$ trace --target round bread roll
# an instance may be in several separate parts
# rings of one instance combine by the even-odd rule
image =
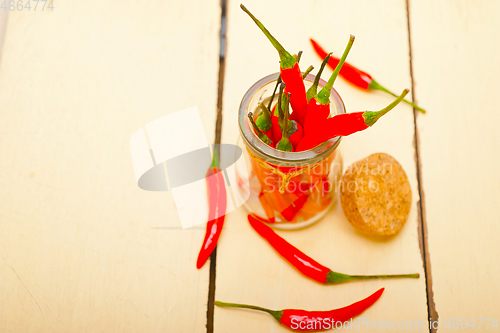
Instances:
[[[375,236],[391,236],[397,234],[403,227],[408,217],[411,206],[411,188],[407,177],[401,165],[390,155],[383,153],[376,153],[352,164],[346,171],[342,178],[340,200],[345,216],[354,228],[365,234]]]

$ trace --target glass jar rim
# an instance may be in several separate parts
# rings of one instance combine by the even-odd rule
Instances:
[[[284,166],[300,164],[311,164],[321,160],[331,154],[339,145],[342,137],[338,136],[326,141],[314,148],[305,151],[297,152],[286,152],[277,150],[267,145],[259,139],[250,126],[248,119],[248,112],[253,110],[248,110],[252,98],[257,91],[264,86],[278,79],[280,73],[273,73],[259,80],[251,86],[245,94],[240,104],[238,121],[240,133],[246,147],[255,155],[267,161]],[[338,111],[337,115],[346,113],[344,104],[340,96],[335,89],[332,88],[330,96],[331,103],[336,105]],[[306,80],[313,83],[315,76],[309,73],[305,79]],[[319,79],[319,86],[322,87],[326,85],[326,81]]]

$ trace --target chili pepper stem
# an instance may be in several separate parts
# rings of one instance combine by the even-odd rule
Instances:
[[[418,278],[421,276],[417,273],[413,273],[415,274],[405,274],[385,275],[351,275],[351,278],[354,279],[368,279],[387,278]]]
[[[305,79],[305,77],[315,68],[312,65],[311,66],[310,65],[302,75],[302,78]]]
[[[266,312],[270,314],[279,322],[280,322],[283,315],[283,311],[272,310],[265,308],[257,306],[244,304],[233,303],[229,303],[217,301],[213,302],[216,306],[225,307],[246,308],[261,311]]]
[[[319,83],[320,78],[325,67],[329,60],[332,53],[329,53],[324,59],[318,72],[316,76],[312,86],[308,89],[306,93],[307,101],[309,102],[312,98],[316,96],[317,92],[317,88]]]
[[[282,82],[280,85],[279,93],[278,98],[277,105],[278,113],[278,117],[281,119],[283,119],[284,115],[282,106],[283,102],[282,97],[283,99],[283,93],[285,86],[286,85]]]
[[[285,117],[284,109],[289,106],[288,105],[290,101],[289,95],[287,100],[287,95],[283,94],[285,88],[285,84],[283,81],[280,86],[280,90],[279,92],[277,105],[278,113],[278,117],[279,121],[278,121],[280,128],[281,132],[284,127]],[[289,121],[287,124],[287,134],[293,127],[293,123]]]
[[[391,91],[387,89],[381,85],[376,81],[372,78],[372,80],[368,87],[369,90],[380,90],[385,92],[395,97],[399,97],[396,94]],[[426,113],[425,109],[423,109],[415,104],[405,99],[402,101],[410,105],[417,110],[423,113]]]
[[[268,109],[271,110],[271,106],[275,96],[276,92],[282,81],[281,79],[281,75],[279,75],[277,81],[272,95],[269,101],[268,105]]]
[[[272,126],[272,122],[271,119],[272,115],[268,108],[262,103],[259,103],[259,106],[262,111],[259,115],[255,121],[260,130],[264,131],[265,132],[269,130]]]
[[[405,89],[397,99],[384,108],[378,111],[365,111],[362,115],[365,121],[365,125],[367,126],[371,126],[377,122],[377,120],[391,110],[402,101],[409,91],[409,89]]]
[[[297,55],[293,55],[293,56],[297,62],[298,63],[299,63],[302,55],[303,51],[299,51]]]
[[[291,152],[293,151],[293,147],[289,139],[288,133],[289,115],[289,111],[290,93],[288,93],[286,97],[286,106],[285,110],[283,126],[282,131],[282,136],[281,140],[277,143],[276,148],[277,149],[283,151]]]
[[[218,168],[219,168],[219,163],[220,157],[219,159],[220,154],[219,149],[220,151],[220,145],[216,144],[214,144],[213,156],[212,160],[211,167]]]
[[[355,35],[350,35],[349,41],[340,60],[330,78],[324,88],[320,91],[316,97],[316,99],[319,103],[323,105],[328,105],[329,101],[330,92],[337,77],[351,49],[355,39]]]
[[[242,4],[240,4],[240,8],[251,17],[251,18],[261,30],[269,40],[278,52],[279,54],[282,69],[286,69],[293,68],[297,62],[295,58],[287,51],[284,48],[277,40],[253,14]]]
[[[413,274],[408,274],[386,275],[349,275],[331,271],[326,274],[327,275],[325,284],[334,284],[341,283],[354,280],[375,279],[384,278],[418,278],[421,276],[417,273]]]
[[[272,143],[269,137],[259,129],[255,122],[253,118],[253,113],[249,111],[248,116],[249,120],[251,123],[258,136],[264,143],[268,145],[272,145]]]

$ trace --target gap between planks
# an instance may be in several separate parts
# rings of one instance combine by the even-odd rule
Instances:
[[[413,108],[414,130],[414,138],[415,156],[419,196],[418,215],[419,220],[418,229],[420,251],[423,259],[426,284],[426,288],[428,315],[430,321],[435,322],[439,318],[433,297],[431,264],[427,238],[427,227],[425,209],[425,199],[422,182],[421,171],[422,170],[421,165],[419,147],[419,137],[417,129],[417,110]],[[412,101],[416,103],[413,74],[412,53],[411,33],[410,22],[410,0],[406,0],[406,1],[408,36],[409,52],[409,59],[411,83]],[[429,327],[429,331],[432,333],[436,333],[437,329]]]
[[[218,85],[218,90],[215,133],[215,144],[221,144],[222,118],[222,107],[225,70],[226,45],[227,17],[226,13],[227,7],[227,0],[220,0],[221,14],[219,39],[220,47],[219,62]],[[210,257],[209,286],[207,309],[207,333],[214,333],[214,311],[215,291],[216,269],[217,247],[216,247]]]

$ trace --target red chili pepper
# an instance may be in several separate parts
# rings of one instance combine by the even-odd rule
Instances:
[[[347,136],[359,131],[364,130],[373,125],[381,117],[391,110],[398,104],[399,104],[410,90],[405,89],[401,95],[384,109],[377,111],[356,112],[336,115],[333,117],[326,120],[316,128],[314,132],[307,135],[300,141],[296,151],[303,151],[311,149],[328,140],[337,136]]]
[[[306,133],[313,133],[319,125],[327,119],[330,114],[330,102],[329,97],[335,81],[341,69],[354,42],[355,37],[351,35],[347,46],[339,62],[324,88],[316,95],[317,85],[316,81],[318,83],[320,78],[316,77],[315,84],[307,91],[307,95],[309,102],[304,125]],[[330,57],[327,55],[322,64],[322,69]],[[317,74],[320,76],[321,72]]]
[[[307,102],[305,88],[301,72],[297,60],[287,51],[284,48],[270,33],[258,19],[256,19],[254,15],[248,11],[244,5],[240,5],[241,9],[247,13],[266,36],[279,53],[280,61],[280,69],[281,77],[286,86],[285,93],[291,93],[291,99],[290,101],[293,111],[291,118],[303,125],[305,116],[307,109]]]
[[[254,217],[259,220],[266,223],[274,223],[274,221],[272,222],[264,218],[259,216],[260,215],[254,214],[253,215]]]
[[[292,70],[286,69],[281,68],[281,75],[286,85],[285,93],[291,93],[290,101],[293,111],[291,115],[291,119],[296,121],[303,126],[307,108],[307,101],[305,93],[305,88],[301,72],[297,63]]]
[[[299,143],[302,139],[304,135],[303,129],[301,125],[298,123],[296,123],[297,129],[289,138],[289,140],[291,143],[293,147],[294,152],[295,151]]]
[[[385,288],[381,288],[373,294],[362,300],[342,308],[326,311],[310,311],[299,309],[271,310],[266,308],[246,304],[228,303],[216,301],[214,304],[218,306],[225,307],[247,308],[266,312],[270,314],[281,324],[295,331],[313,331],[326,330],[341,326],[346,322],[362,313],[376,302],[384,292]]]
[[[304,205],[308,198],[308,194],[304,194],[297,197],[287,208],[282,211],[281,210],[281,215],[288,221],[292,221]],[[288,195],[291,196],[296,197],[296,195],[292,194]]]
[[[380,90],[390,94],[395,97],[397,97],[397,95],[385,88],[372,78],[372,76],[365,72],[356,68],[348,63],[345,63],[340,72],[340,75],[349,82],[358,87],[364,90]],[[328,54],[317,42],[312,39],[310,39],[311,44],[318,55],[323,59]],[[339,61],[339,59],[335,57],[331,56],[328,63],[332,69],[336,68]],[[404,100],[404,102],[410,105],[424,114],[426,111],[410,101]]]
[[[250,224],[256,231],[261,236],[286,260],[304,275],[323,284],[332,284],[344,282],[352,280],[361,279],[390,278],[418,278],[420,274],[388,275],[348,275],[332,271],[332,270],[318,263],[306,255],[277,234],[269,227],[251,215],[248,215],[248,220]]]
[[[196,266],[199,270],[203,266],[212,253],[216,246],[223,227],[225,216],[227,201],[226,191],[223,173],[218,164],[219,161],[217,148],[215,149],[212,165],[207,172],[206,177],[207,191],[209,206],[209,211],[208,222],[206,228],[206,234],[199,253]]]

